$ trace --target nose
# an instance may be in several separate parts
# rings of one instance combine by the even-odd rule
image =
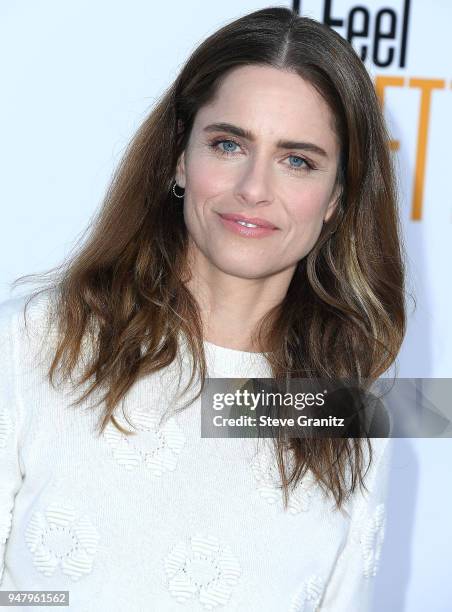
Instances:
[[[247,206],[268,205],[273,201],[274,197],[271,173],[268,160],[265,159],[264,155],[260,156],[256,155],[249,157],[236,184],[235,195],[242,205]]]

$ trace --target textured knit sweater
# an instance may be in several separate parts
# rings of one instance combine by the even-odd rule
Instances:
[[[23,298],[10,299],[0,305],[0,590],[69,591],[69,607],[63,608],[81,612],[203,612],[210,610],[237,612],[368,612],[384,535],[387,480],[391,440],[373,438],[374,458],[365,479],[368,492],[358,488],[342,510],[336,510],[333,498],[324,494],[309,472],[290,496],[288,510],[284,510],[277,465],[268,439],[235,438],[219,439],[201,437],[201,399],[160,423],[161,412],[176,404],[174,397],[180,365],[182,390],[189,379],[191,361],[185,344],[181,343],[180,358],[164,370],[140,379],[127,393],[122,407],[133,427],[129,426],[120,407],[116,413],[119,424],[137,435],[127,437],[110,422],[101,436],[96,428],[102,404],[96,410],[90,397],[79,407],[68,405],[82,394],[68,385],[54,389],[45,377],[50,363],[40,344],[46,298],[31,302],[25,328],[23,320]],[[226,348],[204,341],[209,378],[271,377],[265,355]]]

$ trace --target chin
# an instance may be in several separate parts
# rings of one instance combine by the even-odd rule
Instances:
[[[235,277],[253,280],[251,279],[265,278],[273,273],[267,269],[260,266],[255,266],[247,265],[243,261],[237,262],[211,262],[224,273]]]

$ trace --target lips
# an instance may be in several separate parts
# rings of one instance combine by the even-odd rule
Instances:
[[[227,220],[234,221],[243,221],[247,223],[251,223],[256,225],[259,227],[263,227],[273,229],[279,229],[275,225],[265,219],[253,217],[247,217],[243,215],[239,214],[220,214],[221,217]]]

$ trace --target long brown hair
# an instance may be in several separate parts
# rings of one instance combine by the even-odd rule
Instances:
[[[197,302],[185,284],[190,275],[186,265],[187,231],[179,202],[171,191],[177,160],[187,144],[197,111],[214,98],[220,80],[230,70],[243,65],[265,65],[295,72],[319,91],[332,111],[341,148],[336,180],[341,187],[340,201],[309,254],[299,262],[284,300],[262,318],[255,331],[258,346],[268,347],[267,358],[275,377],[375,379],[393,364],[405,334],[404,277],[395,174],[389,152],[389,137],[373,84],[363,64],[349,44],[334,31],[313,19],[302,17],[285,8],[268,8],[243,16],[210,35],[191,55],[173,84],[164,93],[132,139],[112,179],[100,211],[92,223],[88,237],[73,256],[45,274],[20,277],[15,284],[39,277],[46,285],[27,300],[51,288],[53,309],[49,324],[56,324],[58,341],[48,373],[49,380],[54,387],[58,370],[63,380],[70,379],[88,337],[93,350],[77,385],[90,384],[76,403],[84,401],[96,388],[105,390],[99,433],[112,421],[123,433],[112,412],[136,380],[170,365],[176,359],[181,333],[193,357],[190,386],[198,368],[201,379],[200,396],[207,372],[203,343],[203,327]],[[280,439],[274,439],[286,508],[289,493],[309,469],[325,492],[332,494],[338,509],[364,478],[363,439],[293,439],[289,441],[294,468],[287,474],[287,446]],[[345,475],[348,468],[352,469],[349,486]]]

